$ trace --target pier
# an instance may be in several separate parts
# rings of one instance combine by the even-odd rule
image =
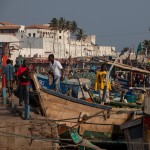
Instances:
[[[3,150],[21,150],[36,150],[57,150],[59,147],[57,124],[51,121],[44,119],[44,117],[40,117],[39,115],[34,113],[31,108],[30,116],[30,119],[25,121],[24,116],[24,106],[19,106],[18,104],[18,100],[16,97],[9,99],[7,99],[7,104],[3,105],[2,101],[2,97],[0,97],[0,121],[1,119],[0,126],[0,149]],[[12,106],[12,102],[13,100],[13,104]]]

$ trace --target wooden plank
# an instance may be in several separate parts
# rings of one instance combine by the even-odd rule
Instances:
[[[132,127],[138,125],[142,123],[142,118],[137,118],[139,119],[132,120],[125,123],[121,125],[121,130]]]
[[[146,93],[144,99],[144,113],[148,115],[150,115],[150,90],[146,90]]]
[[[127,103],[115,101],[111,100],[110,103],[110,105],[114,105],[126,107],[128,107],[132,108],[130,107],[135,108],[143,108],[141,107],[143,106],[132,103],[131,105],[131,103]]]
[[[137,72],[150,75],[150,72],[146,70],[144,70],[131,66],[125,64],[117,63],[113,66],[115,66],[122,69],[131,71],[136,72]],[[103,60],[101,60],[107,64],[111,65],[114,63],[111,61]]]
[[[124,129],[124,133],[127,144],[127,146],[128,150],[132,150],[131,137],[130,136],[129,129]]]

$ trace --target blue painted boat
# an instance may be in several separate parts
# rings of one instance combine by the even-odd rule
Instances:
[[[49,84],[49,80],[48,76],[47,76],[40,74],[36,74],[39,82],[42,87],[46,89],[52,89],[53,88],[52,85]]]
[[[80,87],[77,79],[72,79],[74,80],[65,80],[62,82],[61,80],[60,86],[61,92],[62,94],[66,94],[68,91],[71,86],[73,93],[72,91],[72,96],[76,98],[78,97],[78,93],[81,92],[81,88]],[[50,86],[49,81],[49,80],[48,76],[43,75],[39,74],[36,74],[39,82],[41,86],[45,89],[54,89],[54,85],[52,83]],[[86,81],[84,82],[83,80],[83,84],[86,84],[90,86],[91,84],[91,82]]]

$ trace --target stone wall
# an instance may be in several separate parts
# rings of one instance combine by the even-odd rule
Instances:
[[[50,140],[53,138],[57,138],[58,136],[57,128],[56,124],[50,122],[42,121],[24,121],[26,120],[17,121],[15,118],[14,121],[12,121],[4,120],[0,122],[0,150],[43,150],[49,150],[58,149],[58,145],[57,143],[55,144]]]

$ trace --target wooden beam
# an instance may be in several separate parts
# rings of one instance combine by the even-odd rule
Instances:
[[[124,64],[118,63],[117,62],[114,66],[122,69],[130,71],[137,72],[145,74],[150,75],[150,72],[146,70],[145,70],[135,67]],[[101,60],[107,64],[111,65],[114,63],[111,61],[103,60]]]

